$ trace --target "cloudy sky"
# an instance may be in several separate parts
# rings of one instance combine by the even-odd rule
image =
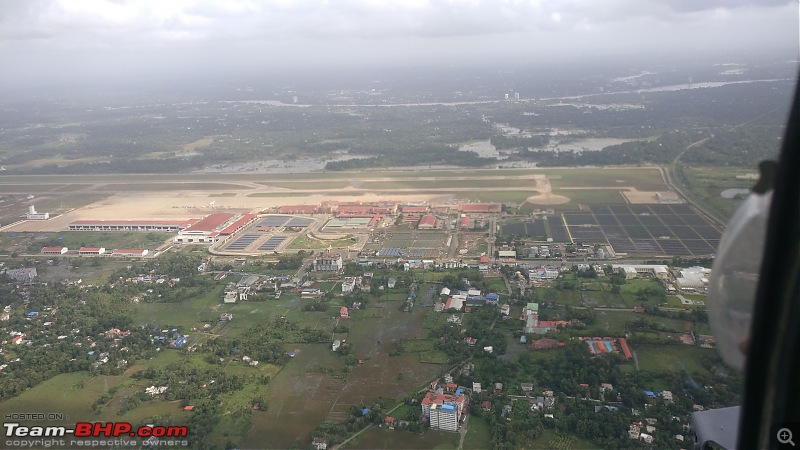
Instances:
[[[181,76],[188,73],[249,72],[345,67],[429,64],[493,63],[511,58],[549,58],[632,52],[688,52],[739,49],[781,49],[796,58],[798,45],[798,0],[262,0],[0,0],[0,82],[5,88],[24,83],[51,83],[60,80],[164,76]]]

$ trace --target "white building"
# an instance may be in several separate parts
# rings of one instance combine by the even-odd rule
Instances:
[[[695,290],[706,287],[708,283],[711,271],[710,269],[702,267],[696,266],[689,268],[685,268],[680,271],[680,276],[675,280],[675,284],[678,289],[685,289],[690,288]]]
[[[355,286],[357,282],[361,282],[355,277],[346,277],[341,286],[342,293],[344,294],[353,292]]]
[[[68,252],[68,248],[66,247],[43,247],[41,250],[41,254],[46,255],[62,255]]]
[[[29,220],[45,220],[49,219],[49,213],[38,213],[33,205],[29,205],[29,211],[26,215],[26,219]]]
[[[436,404],[432,404],[430,408],[430,426],[434,429],[439,429],[447,431],[458,431],[458,413],[456,405],[444,404],[440,405]]]
[[[233,289],[229,289],[224,292],[223,302],[226,303],[236,303],[236,302],[238,298],[238,290]]]
[[[559,274],[558,269],[550,267],[540,267],[540,268],[529,270],[529,279],[546,280],[550,280],[558,278]]]
[[[672,192],[656,192],[655,196],[659,203],[666,204],[673,204],[681,202],[680,198],[676,193]]]
[[[612,265],[613,272],[625,275],[626,279],[631,279],[636,278],[642,275],[648,275],[653,276],[659,279],[666,280],[669,275],[668,267],[664,265],[651,265],[642,264],[638,265]]]
[[[333,252],[326,252],[314,258],[313,266],[313,270],[317,272],[337,272],[342,270],[343,264],[342,256],[340,254]]]

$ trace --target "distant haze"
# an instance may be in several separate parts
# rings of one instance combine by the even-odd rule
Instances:
[[[349,70],[465,66],[501,69],[520,66],[542,66],[557,61],[599,60],[633,54],[655,59],[662,55],[685,58],[697,55],[761,54],[767,52],[790,61],[798,58],[798,1],[756,0],[569,0],[561,1],[449,0],[283,0],[277,1],[119,0],[0,0],[0,91],[98,84],[126,85],[130,83],[258,77],[304,72],[316,75]]]

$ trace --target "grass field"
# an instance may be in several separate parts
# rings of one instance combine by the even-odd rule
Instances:
[[[322,249],[330,247],[337,248],[345,248],[356,243],[358,239],[354,237],[331,240],[326,240],[311,238],[306,235],[299,235],[286,247],[289,249]]]
[[[459,441],[458,434],[441,431],[429,430],[421,435],[395,430],[389,430],[385,428],[373,427],[365,432],[353,442],[347,444],[344,448],[353,449],[430,449],[442,450],[457,449]]]
[[[484,450],[490,447],[491,441],[491,431],[487,422],[478,417],[470,416],[467,425],[467,430],[463,445],[463,450]]]
[[[707,298],[697,299],[703,303],[702,305],[694,304],[683,304],[680,299],[676,296],[667,296],[667,305],[668,307],[684,309],[691,310],[700,309],[702,310],[707,308]],[[687,295],[683,297],[689,298]]]
[[[296,181],[279,181],[257,182],[257,184],[285,189],[300,190],[313,190],[344,189],[350,187],[351,183],[344,181],[329,181],[303,180],[301,179]]]
[[[122,376],[101,376],[95,377],[85,372],[74,372],[76,373],[63,374],[46,381],[32,389],[26,391],[18,397],[0,403],[0,413],[28,411],[44,411],[63,414],[70,418],[63,424],[73,423],[79,420],[93,420],[96,416],[92,413],[91,406],[93,402],[110,388],[120,385],[124,380]]]
[[[552,430],[545,429],[540,437],[533,442],[530,449],[543,450],[593,450],[599,447],[587,440],[581,439],[574,436],[569,436],[558,433]]]
[[[212,191],[219,190],[223,191],[237,189],[235,190],[252,189],[250,186],[226,183],[217,183],[211,182],[207,183],[195,182],[153,182],[151,183],[109,183],[94,189],[98,191],[123,192],[152,191],[172,191],[181,190],[204,191]]]
[[[520,203],[525,202],[530,195],[535,194],[535,192],[527,191],[510,190],[508,191],[472,191],[452,192],[448,194],[453,197],[457,198],[483,202]]]
[[[739,169],[716,167],[691,167],[683,166],[682,171],[689,188],[696,197],[723,217],[729,219],[742,202],[742,199],[728,199],[720,197],[721,192],[727,189],[749,189],[755,184],[755,180],[749,179],[735,178],[755,171],[753,170]]]
[[[29,235],[48,240],[76,251],[81,247],[103,247],[109,252],[114,249],[153,249],[163,244],[167,241],[171,241],[172,233],[140,232],[97,232],[66,231],[55,233],[25,233]],[[40,249],[35,248],[36,254]]]
[[[536,180],[521,178],[509,178],[501,179],[467,179],[463,180],[459,179],[455,180],[426,180],[390,181],[386,182],[370,181],[363,182],[360,186],[366,189],[392,189],[390,188],[422,190],[433,189],[472,188],[507,188],[517,190],[521,189],[534,190],[536,186]]]
[[[419,359],[420,363],[427,364],[446,364],[449,358],[447,354],[443,352],[439,351],[430,351],[426,352],[419,352]]]
[[[625,167],[621,168],[603,168],[547,169],[542,172],[547,174],[553,189],[568,187],[627,187],[636,186],[639,190],[650,191],[662,190],[665,188],[661,174],[658,168],[652,167]]]
[[[635,351],[638,358],[640,369],[655,372],[671,372],[684,370],[695,373],[706,373],[706,370],[701,366],[700,361],[704,359],[710,359],[715,353],[716,349],[706,349],[690,346],[677,344],[675,345],[662,345],[658,346],[640,345],[635,346],[632,350]]]

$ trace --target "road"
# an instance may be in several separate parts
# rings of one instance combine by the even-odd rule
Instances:
[[[678,183],[676,179],[677,167],[680,158],[689,150],[706,142],[709,138],[705,138],[688,145],[682,152],[677,155],[668,168],[659,168],[667,186],[671,189],[675,191],[681,196],[686,199],[697,209],[703,214],[719,224],[724,226],[727,222],[727,220],[708,208],[688,190],[688,186]]]

